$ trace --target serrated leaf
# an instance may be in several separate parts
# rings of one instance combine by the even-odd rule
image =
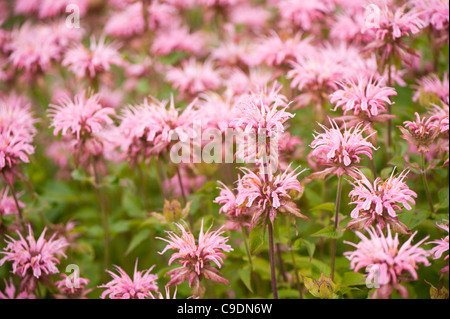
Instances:
[[[336,239],[342,237],[342,236],[344,232],[345,231],[339,230],[336,231],[333,225],[332,225],[322,229],[317,232],[310,235],[312,237],[322,237]]]
[[[144,229],[143,229],[133,237],[126,251],[125,255],[127,255],[132,251],[140,244],[146,239],[150,236],[150,230],[146,228]]]
[[[251,285],[251,269],[247,267],[243,267],[245,268],[240,268],[238,271],[240,278],[243,282],[249,291],[253,293],[253,291]]]

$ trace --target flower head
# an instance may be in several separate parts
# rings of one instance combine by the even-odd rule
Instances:
[[[64,251],[68,244],[64,238],[56,238],[56,234],[52,235],[48,240],[45,237],[46,229],[44,229],[39,238],[35,240],[32,228],[29,224],[28,229],[28,235],[25,239],[18,230],[19,241],[7,235],[6,246],[0,254],[5,255],[0,261],[0,267],[7,261],[12,262],[12,273],[24,278],[22,285],[25,285],[28,291],[33,291],[38,279],[60,272],[56,266],[59,262],[58,256],[66,257]]]
[[[439,128],[439,124],[434,116],[421,118],[419,114],[415,111],[416,121],[404,121],[404,127],[398,126],[403,135],[400,136],[413,146],[416,146],[419,152],[423,153],[427,153],[429,151],[430,147],[440,132]]]
[[[447,236],[441,239],[428,242],[428,244],[435,244],[436,246],[431,249],[430,253],[433,259],[437,259],[441,258],[443,254],[449,251],[449,237],[448,233],[449,231],[449,227],[448,223],[444,224],[444,223],[440,224],[437,224],[438,227],[447,232]],[[449,265],[446,265],[441,271],[441,273],[445,273],[448,274],[449,272]],[[444,258],[444,260],[448,260],[450,255],[446,254],[448,255]]]
[[[111,65],[117,65],[119,66],[123,64],[122,58],[119,52],[119,45],[113,42],[108,44],[104,36],[102,36],[97,43],[95,37],[91,37],[89,49],[80,43],[67,51],[61,65],[66,66],[71,71],[79,78],[95,78],[100,72],[109,72],[111,68]]]
[[[59,293],[54,296],[58,299],[87,299],[86,295],[93,290],[91,289],[86,289],[85,286],[89,284],[89,279],[83,278],[79,276],[79,273],[76,269],[72,276],[68,276],[65,274],[61,274],[62,280],[55,282],[55,286],[59,289]]]
[[[346,174],[350,176],[354,176],[354,171],[352,168],[359,164],[364,155],[371,159],[373,151],[377,149],[368,140],[371,136],[363,137],[363,133],[364,129],[361,123],[349,129],[344,126],[344,131],[340,130],[335,121],[330,120],[331,128],[328,128],[323,125],[319,124],[323,129],[325,133],[317,133],[314,140],[311,144],[312,149],[311,156],[324,165],[329,167],[322,173],[331,174],[336,174],[339,176]]]
[[[290,171],[290,165],[285,171],[275,176],[271,174],[264,174],[260,171],[258,175],[246,168],[240,168],[245,175],[239,180],[237,191],[236,204],[240,207],[244,207],[253,211],[253,216],[252,223],[256,224],[262,217],[265,222],[267,216],[273,224],[278,212],[286,213],[290,213],[296,217],[303,218],[308,220],[308,218],[302,214],[292,199],[288,191],[296,191],[301,194],[303,189],[297,178],[304,170],[299,172],[295,170]]]
[[[83,91],[75,96],[73,100],[66,98],[61,100],[59,105],[50,105],[49,117],[52,119],[51,127],[54,127],[54,134],[57,135],[60,131],[63,136],[70,136],[74,137],[78,140],[92,135],[101,131],[105,125],[114,123],[110,117],[115,114],[114,109],[108,108],[104,108],[99,102],[100,97],[98,94],[90,95]]]
[[[336,105],[334,111],[339,107],[344,111],[344,115],[350,112],[357,116],[361,113],[369,117],[374,117],[386,111],[386,104],[392,105],[394,103],[390,100],[390,96],[397,95],[395,89],[384,85],[384,78],[373,79],[373,77],[359,77],[357,81],[347,80],[344,82],[340,82],[341,89],[334,92],[330,97],[330,102]]]
[[[21,291],[16,295],[16,289],[13,282],[13,278],[10,278],[9,283],[9,285],[6,279],[4,279],[5,284],[5,288],[4,293],[0,291],[0,299],[33,299],[37,298],[33,294],[26,291]]]
[[[420,263],[426,266],[430,265],[428,260],[429,252],[419,246],[428,239],[428,236],[414,245],[412,243],[417,231],[401,246],[397,234],[393,237],[390,227],[388,225],[386,237],[381,231],[376,231],[372,226],[367,230],[371,238],[366,237],[361,233],[356,231],[356,235],[362,240],[357,244],[346,242],[357,250],[345,252],[344,256],[348,258],[351,263],[350,267],[356,272],[365,267],[370,268],[367,280],[374,280],[376,275],[380,286],[377,296],[383,298],[389,298],[393,288],[397,288],[405,299],[407,296],[407,291],[399,283],[408,275],[414,280],[418,280],[417,270]]]
[[[107,289],[102,293],[101,298],[103,299],[108,296],[111,299],[144,299],[151,296],[151,291],[157,292],[158,290],[156,283],[158,276],[150,273],[154,266],[145,271],[137,271],[137,267],[138,261],[136,260],[133,278],[132,278],[121,268],[115,265],[118,275],[108,270],[106,271],[112,276],[113,280],[105,284],[98,287]]]
[[[356,204],[350,215],[353,219],[347,226],[348,229],[355,229],[368,228],[374,221],[381,230],[388,224],[395,231],[405,234],[410,233],[410,230],[402,223],[398,219],[398,215],[402,210],[402,206],[410,211],[415,203],[414,198],[417,198],[417,194],[409,188],[404,181],[409,171],[404,171],[397,176],[394,176],[394,170],[389,178],[385,182],[378,178],[372,183],[366,178],[362,172],[358,170],[359,177],[352,183],[354,189],[348,194],[352,199],[351,204]]]
[[[199,236],[197,243],[193,234],[185,229],[181,224],[175,224],[181,231],[181,236],[171,231],[167,231],[168,239],[158,238],[168,243],[160,254],[164,253],[170,249],[175,250],[169,261],[169,266],[173,262],[177,260],[181,267],[171,270],[166,274],[171,277],[168,285],[177,285],[187,280],[191,289],[192,287],[197,294],[200,290],[200,281],[204,278],[220,283],[229,284],[228,280],[210,263],[216,264],[220,269],[224,262],[225,256],[224,252],[229,252],[233,250],[227,243],[228,237],[221,236],[224,232],[223,227],[218,230],[214,231],[207,230],[204,234],[203,227],[203,220]]]

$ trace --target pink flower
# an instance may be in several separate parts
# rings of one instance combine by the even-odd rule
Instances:
[[[105,72],[109,72],[111,68],[111,65],[115,65],[122,66],[123,60],[119,52],[119,45],[113,42],[108,44],[104,36],[101,37],[97,43],[93,35],[90,40],[90,45],[87,49],[81,42],[67,51],[61,65],[66,66],[71,71],[79,78],[95,78],[100,73]]]
[[[58,273],[59,271],[56,265],[60,263],[58,257],[62,256],[66,258],[64,251],[68,244],[64,238],[55,238],[57,234],[53,234],[48,240],[44,238],[46,231],[45,228],[36,242],[33,232],[30,225],[28,227],[28,235],[25,239],[19,231],[16,231],[20,239],[16,240],[8,235],[5,236],[9,239],[4,241],[8,244],[0,254],[6,255],[0,261],[0,267],[7,261],[12,262],[12,273],[24,278],[22,284],[29,292],[33,291],[38,280],[49,275]]]
[[[16,207],[15,201],[13,197],[8,196],[8,192],[9,190],[10,189],[6,188],[1,192],[0,193],[0,216],[10,215],[11,214],[15,215],[18,214],[17,205]],[[18,201],[19,206],[22,210],[26,207],[24,203]]]
[[[142,2],[137,2],[128,6],[122,10],[115,13],[109,18],[106,24],[104,29],[106,34],[116,37],[130,37],[130,36],[142,34],[145,28],[145,21],[143,15]]]
[[[419,114],[415,111],[416,121],[404,121],[404,127],[398,126],[403,135],[400,136],[409,143],[417,148],[420,153],[426,153],[429,151],[430,147],[435,140],[439,133],[439,123],[436,123],[436,118],[432,116],[429,118],[425,117],[421,118]]]
[[[54,136],[61,132],[63,136],[71,136],[75,138],[79,141],[101,131],[105,125],[113,124],[111,117],[116,113],[112,108],[105,108],[99,103],[100,95],[98,94],[91,95],[86,93],[85,91],[81,91],[72,100],[67,97],[61,100],[59,105],[50,104],[49,116],[52,120],[50,127],[54,127]]]
[[[300,27],[304,30],[311,30],[313,23],[319,21],[323,21],[326,15],[332,12],[334,8],[331,1],[315,0],[308,1],[286,0],[280,0],[277,4],[280,14],[282,18],[291,21],[295,25]]]
[[[366,156],[371,159],[373,151],[376,149],[369,140],[370,136],[363,137],[363,133],[364,129],[361,123],[347,130],[344,122],[344,132],[341,131],[335,122],[330,120],[331,128],[328,128],[321,124],[318,125],[324,130],[324,133],[316,133],[315,139],[310,145],[313,149],[310,154],[316,161],[320,162],[324,165],[330,167],[318,174],[323,175],[334,174],[341,176],[345,174],[351,176],[356,176],[352,168],[361,162],[362,156]]]
[[[434,95],[443,101],[448,100],[449,96],[449,87],[450,83],[449,82],[448,73],[444,73],[442,82],[438,75],[434,74],[428,75],[417,81],[419,85],[415,87],[416,91],[413,97],[414,102],[420,101],[424,94],[429,95]]]
[[[414,245],[411,244],[417,232],[410,236],[408,240],[401,246],[396,233],[394,238],[388,225],[387,236],[371,227],[367,230],[371,238],[369,239],[359,232],[355,234],[362,240],[357,244],[345,241],[357,250],[345,252],[344,256],[348,258],[351,263],[350,267],[356,272],[365,266],[369,273],[367,280],[373,280],[377,278],[378,283],[381,287],[376,291],[375,296],[382,298],[389,298],[394,288],[398,290],[403,298],[407,298],[407,290],[399,283],[408,275],[414,280],[418,279],[417,271],[419,263],[429,267],[430,264],[427,258],[430,253],[419,246],[428,239],[428,236]]]
[[[239,181],[237,192],[236,202],[237,206],[255,210],[251,224],[255,225],[262,217],[265,223],[267,216],[273,224],[278,212],[285,213],[290,213],[296,217],[300,218],[309,219],[299,212],[300,210],[291,198],[289,191],[295,191],[301,194],[303,190],[297,178],[305,170],[298,172],[296,169],[290,172],[290,165],[287,170],[275,176],[271,174],[262,174],[261,171],[258,175],[246,168],[241,168],[241,171],[245,174]]]
[[[335,112],[339,106],[344,111],[344,115],[351,111],[356,117],[361,113],[363,113],[369,117],[376,116],[386,111],[385,105],[387,104],[391,105],[394,103],[390,100],[390,96],[397,95],[395,89],[390,87],[385,86],[384,79],[385,78],[359,77],[357,81],[351,80],[347,80],[338,84],[343,88],[336,91],[330,96],[330,102],[336,105],[334,109]]]
[[[76,269],[70,277],[65,274],[61,274],[62,280],[54,282],[54,284],[59,290],[58,294],[55,294],[55,298],[60,299],[87,299],[86,295],[92,291],[92,289],[86,289],[85,285],[89,285],[89,280],[85,278],[79,277],[79,273]]]
[[[166,81],[170,82],[174,88],[179,90],[181,94],[191,97],[195,96],[200,93],[209,90],[214,90],[218,89],[221,83],[221,78],[217,70],[215,69],[212,61],[208,60],[203,63],[198,62],[195,58],[190,58],[190,59],[183,61],[180,68],[170,68],[166,74]]]
[[[449,0],[411,0],[413,6],[417,8],[421,15],[421,18],[429,24],[436,30],[448,30],[449,26]]]
[[[9,130],[12,134],[23,137],[26,140],[32,141],[33,137],[37,131],[34,125],[37,121],[32,115],[30,102],[25,98],[20,96],[12,95],[4,98],[0,97],[0,133]]]
[[[16,294],[16,289],[13,282],[13,278],[10,278],[9,282],[9,286],[6,279],[4,279],[5,285],[5,289],[4,293],[0,291],[0,299],[33,299],[37,298],[33,294],[26,291],[22,291],[17,294],[17,297]]]
[[[158,31],[151,47],[151,52],[157,55],[167,55],[175,51],[182,51],[194,54],[194,55],[199,56],[204,55],[205,37],[201,32],[190,33],[188,26],[174,26],[176,27],[165,28]]]
[[[441,239],[428,242],[427,244],[435,244],[436,246],[431,249],[430,253],[432,257],[434,260],[439,259],[441,258],[444,253],[448,252],[449,248],[449,234],[448,236],[449,228],[448,224],[449,223],[445,224],[441,223],[443,224],[437,224],[438,227],[447,232],[447,236],[446,237]],[[446,265],[441,271],[441,273],[445,273],[448,274],[449,272],[449,265]],[[444,259],[444,260],[448,260],[449,259],[449,255],[447,255]]]
[[[410,230],[402,223],[398,219],[398,213],[401,213],[403,207],[410,211],[415,203],[414,198],[417,198],[417,194],[408,187],[404,181],[409,171],[404,171],[397,176],[394,176],[394,170],[389,178],[384,182],[378,177],[372,184],[364,175],[361,171],[356,170],[359,176],[352,184],[354,188],[349,194],[352,199],[351,204],[356,204],[350,215],[354,219],[347,224],[347,229],[366,229],[375,222],[380,229],[383,229],[387,224],[391,226],[392,230],[404,234],[410,234]]]
[[[419,33],[421,29],[426,27],[426,23],[420,18],[420,13],[416,10],[406,11],[406,6],[398,8],[392,8],[387,5],[381,7],[375,4],[369,4],[366,9],[366,21],[365,25],[366,29],[376,31],[376,37],[380,40],[385,40],[386,36],[387,36],[394,40],[404,36],[409,36],[410,33],[415,34]]]
[[[100,297],[104,300],[108,295],[110,299],[145,299],[151,296],[151,291],[157,292],[158,290],[156,283],[158,276],[150,273],[154,266],[145,271],[137,271],[137,267],[138,261],[136,260],[133,278],[129,277],[127,273],[121,268],[115,265],[118,275],[108,270],[107,271],[112,277],[114,279],[106,284],[99,286],[99,288],[107,288]]]
[[[441,134],[444,134],[449,132],[449,112],[448,97],[446,103],[442,102],[442,107],[438,106],[439,105],[432,104],[432,108],[430,112],[432,118],[436,119],[436,122],[437,120],[439,126],[439,130]]]
[[[199,297],[201,288],[200,282],[203,278],[229,285],[228,281],[211,263],[216,264],[220,269],[224,262],[225,256],[224,252],[229,252],[233,250],[227,243],[228,237],[221,236],[224,232],[223,227],[215,231],[203,231],[203,220],[202,222],[199,237],[197,243],[193,234],[185,229],[181,224],[175,224],[181,231],[181,236],[172,231],[167,231],[168,239],[158,238],[168,243],[164,250],[159,254],[164,254],[167,250],[171,249],[175,251],[172,255],[169,261],[169,266],[176,260],[183,266],[171,270],[167,273],[171,278],[167,285],[177,285],[187,280],[190,287],[194,289],[194,295]]]
[[[20,136],[13,134],[10,130],[6,131],[0,132],[0,171],[4,172],[4,170],[14,170],[15,166],[21,162],[28,163],[29,161],[29,155],[33,154],[35,149],[30,143],[30,141]]]

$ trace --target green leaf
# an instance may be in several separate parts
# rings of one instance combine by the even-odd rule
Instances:
[[[438,208],[448,208],[449,206],[449,188],[447,187],[439,191],[439,199]]]
[[[326,227],[310,235],[312,237],[320,237],[331,238],[336,239],[342,237],[342,236],[344,232],[345,231],[339,230],[336,231],[334,228],[334,225],[333,225]]]
[[[77,169],[73,171],[72,171],[71,175],[74,180],[82,182],[87,182],[92,184],[94,183],[94,179],[92,176],[86,175],[86,173],[80,168]]]
[[[315,250],[315,244],[301,238],[298,238],[294,243],[294,249],[297,249],[301,247],[305,247],[308,252],[309,258],[310,256],[310,262],[313,257]]]
[[[253,227],[250,232],[249,247],[250,251],[252,254],[256,252],[264,243],[264,231],[263,227]]]
[[[238,271],[240,278],[248,289],[249,289],[249,291],[253,293],[253,291],[251,285],[251,269],[248,267],[243,267],[245,268],[240,268]]]
[[[340,283],[341,286],[356,286],[365,285],[366,283],[366,278],[364,274],[351,272],[345,272],[343,276],[342,280]]]
[[[399,220],[405,224],[408,228],[413,229],[419,225],[427,219],[430,213],[427,211],[415,212],[411,211],[407,211],[399,215]]]
[[[335,203],[331,202],[326,202],[328,203],[323,203],[314,207],[313,207],[309,210],[314,211],[324,211],[335,212]]]
[[[140,244],[146,239],[150,236],[150,230],[146,228],[143,229],[133,237],[126,251],[125,255],[127,255],[132,251]]]

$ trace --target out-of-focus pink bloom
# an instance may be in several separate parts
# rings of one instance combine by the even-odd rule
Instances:
[[[30,143],[31,142],[20,136],[12,134],[10,130],[6,131],[0,132],[0,171],[4,172],[4,170],[14,170],[14,166],[21,162],[28,163],[29,161],[29,155],[33,154],[35,149]]]
[[[450,86],[448,74],[449,73],[445,72],[442,81],[441,80],[438,75],[434,74],[428,75],[417,81],[419,85],[415,87],[416,91],[413,97],[414,102],[420,101],[422,94],[430,95],[428,94],[435,95],[444,102],[449,98],[449,84]]]
[[[432,118],[436,119],[437,123],[438,122],[440,133],[444,134],[449,132],[449,112],[448,97],[447,99],[447,103],[442,102],[442,107],[434,104],[431,106],[433,106],[430,112]]]
[[[61,274],[62,280],[55,282],[54,285],[60,290],[56,295],[55,293],[55,298],[60,299],[87,299],[86,295],[94,289],[86,289],[85,286],[89,284],[89,279],[83,278],[79,276],[79,273],[76,269],[70,277],[65,274]]]
[[[377,231],[372,227],[367,230],[371,238],[366,237],[361,233],[356,231],[356,235],[362,240],[357,244],[345,241],[357,249],[343,254],[349,259],[351,263],[350,267],[356,272],[365,267],[369,272],[367,280],[376,280],[380,286],[373,296],[384,299],[389,298],[393,289],[397,289],[403,298],[407,298],[407,289],[399,283],[408,275],[414,280],[418,279],[417,270],[420,264],[427,266],[431,265],[428,260],[429,252],[419,246],[428,239],[428,236],[414,245],[412,243],[417,231],[401,246],[396,233],[393,238],[389,225],[386,237],[381,231]]]
[[[27,99],[21,96],[13,95],[4,97],[0,97],[0,132],[10,131],[10,133],[23,138],[26,140],[31,141],[37,131],[34,125],[37,121],[33,116],[31,112],[31,104]]]
[[[298,33],[291,37],[287,37],[283,39],[275,32],[271,32],[271,36],[261,39],[259,44],[255,50],[254,54],[253,54],[257,64],[265,63],[269,66],[278,66],[292,62],[295,62],[300,56],[305,57],[314,53],[311,43],[312,39],[310,36],[302,39],[302,34]]]
[[[412,145],[416,146],[420,153],[427,153],[429,150],[432,143],[434,142],[440,131],[439,128],[439,124],[433,116],[429,118],[425,117],[421,118],[419,114],[415,111],[416,121],[406,121],[403,123],[405,127],[399,126],[398,127],[403,134],[400,136]]]
[[[223,7],[227,6],[231,6],[237,3],[238,3],[239,0],[193,0],[197,3],[196,4],[205,6],[210,7],[222,6]]]
[[[235,6],[232,6],[229,10],[229,15],[230,22],[236,25],[244,25],[252,29],[257,30],[263,29],[272,16],[271,12],[265,8],[260,6],[252,6],[244,2],[243,3]]]
[[[229,32],[231,32],[233,36],[228,39],[221,41],[218,47],[213,49],[212,48],[211,57],[212,61],[217,61],[217,64],[224,66],[250,66],[256,63],[252,58],[252,54],[256,46],[248,39],[243,39],[239,38],[234,34],[234,30]]]
[[[0,291],[0,299],[33,299],[37,298],[33,294],[26,291],[22,291],[17,294],[17,297],[16,294],[16,289],[14,285],[13,280],[14,279],[10,278],[9,283],[9,285],[6,279],[4,279],[5,284],[5,288],[4,293]]]
[[[221,133],[226,133],[228,128],[232,127],[232,123],[235,119],[237,115],[237,111],[236,104],[230,95],[224,94],[220,95],[214,92],[210,91],[199,95],[200,98],[197,104],[198,108],[198,112],[203,115],[202,121],[203,120],[207,121],[207,127],[217,129],[219,129]]]
[[[164,254],[167,250],[171,249],[175,251],[172,255],[169,261],[169,266],[173,262],[177,260],[181,267],[170,270],[167,274],[171,278],[167,285],[177,285],[187,280],[190,286],[194,291],[194,295],[199,296],[201,291],[201,286],[200,282],[203,278],[229,285],[228,281],[211,263],[216,264],[220,269],[224,262],[225,256],[224,252],[229,252],[233,250],[230,245],[226,244],[229,238],[221,235],[225,232],[222,227],[215,231],[208,230],[204,233],[202,221],[199,237],[197,243],[193,234],[185,229],[181,224],[175,224],[181,231],[181,235],[171,231],[167,231],[168,239],[162,238],[158,238],[168,243],[160,254]]]
[[[415,203],[414,198],[417,198],[417,194],[409,188],[404,181],[409,171],[404,171],[397,176],[394,176],[394,170],[389,178],[385,182],[378,178],[372,184],[361,171],[357,170],[359,176],[352,184],[354,188],[349,194],[352,199],[351,205],[356,204],[350,215],[354,219],[347,224],[347,229],[366,229],[374,223],[382,230],[387,224],[395,231],[404,234],[410,234],[410,230],[402,223],[398,219],[398,213],[401,213],[403,207],[410,211]]]
[[[406,11],[406,6],[398,8],[393,8],[386,5],[380,7],[376,4],[369,4],[366,8],[366,17],[365,30],[375,30],[377,39],[383,40],[387,37],[395,40],[404,36],[409,36],[410,33],[415,34],[419,33],[421,29],[426,27],[426,23],[421,19],[419,11],[413,10]]]
[[[312,149],[311,156],[317,161],[328,168],[317,174],[321,176],[325,176],[329,174],[334,174],[341,176],[345,174],[351,176],[355,176],[355,172],[353,168],[360,163],[362,156],[366,156],[372,160],[372,152],[376,149],[369,140],[370,136],[363,137],[364,128],[361,123],[347,130],[345,123],[343,133],[336,123],[330,120],[331,128],[328,128],[321,124],[318,125],[324,130],[324,133],[316,133],[314,141],[310,145]]]
[[[179,90],[181,94],[193,97],[202,92],[209,90],[214,90],[218,89],[221,83],[221,78],[219,72],[215,69],[212,61],[208,60],[203,63],[199,62],[194,58],[190,58],[190,59],[183,61],[180,68],[175,68],[173,67],[168,70],[166,74],[166,81],[170,82],[174,88]]]
[[[435,30],[443,30],[448,32],[449,24],[449,0],[412,0],[411,3],[417,10],[422,15],[420,15],[423,20],[432,25]]]
[[[0,267],[7,261],[12,262],[12,273],[24,278],[21,285],[25,287],[28,292],[33,291],[39,279],[46,276],[58,273],[59,271],[56,265],[60,263],[58,257],[62,257],[67,258],[64,252],[69,243],[63,238],[56,238],[56,234],[52,235],[48,240],[45,237],[46,230],[45,228],[36,242],[33,232],[30,225],[28,227],[28,235],[25,239],[19,231],[16,231],[20,239],[16,240],[8,235],[6,235],[7,240],[4,241],[8,244],[0,254],[6,255],[0,261]]]
[[[187,166],[181,166],[180,173],[181,178],[181,182],[183,189],[181,187],[177,174],[171,178],[165,179],[162,186],[165,192],[173,194],[173,196],[180,197],[184,194],[187,196],[202,188],[206,181],[206,177],[202,175],[194,174],[189,170]]]
[[[257,174],[246,168],[240,168],[245,175],[240,179],[237,190],[236,205],[252,209],[254,213],[252,221],[254,226],[262,217],[264,222],[268,217],[273,224],[278,212],[285,213],[289,213],[299,218],[309,219],[299,212],[301,211],[292,200],[289,191],[296,191],[301,194],[303,189],[297,178],[304,170],[298,172],[298,168],[290,172],[290,165],[287,170],[275,176],[271,174]]]
[[[309,1],[287,0],[281,0],[277,2],[277,6],[280,14],[283,19],[290,21],[296,26],[300,27],[304,30],[311,30],[313,23],[319,21],[323,21],[327,15],[333,11],[334,5],[332,1],[314,0]]]
[[[145,28],[145,21],[143,15],[142,2],[136,2],[126,7],[122,10],[115,13],[109,18],[106,24],[104,29],[106,34],[116,37],[128,37],[141,34]]]
[[[125,110],[121,116],[121,122],[119,130],[123,136],[121,147],[123,151],[127,153],[130,159],[134,159],[142,154],[147,155],[151,153],[158,154],[169,146],[178,137],[180,141],[187,142],[189,138],[193,138],[192,126],[197,113],[195,106],[196,101],[187,106],[182,112],[180,109],[175,108],[174,100],[172,95],[168,108],[169,100],[159,101],[155,99],[151,101],[145,100],[143,104],[136,106],[130,106]]]
[[[175,51],[179,51],[191,53],[197,56],[203,56],[205,49],[205,34],[198,32],[190,33],[188,26],[177,26],[159,30],[156,35],[151,47],[151,52],[157,55],[167,55]]]
[[[330,38],[339,40],[344,41],[349,43],[352,42],[358,44],[368,43],[373,40],[374,36],[372,33],[367,31],[363,32],[365,24],[365,19],[363,14],[344,11],[346,12],[336,15],[336,21],[333,22],[330,28]]]
[[[83,139],[101,131],[105,125],[114,124],[110,116],[116,115],[113,109],[104,107],[99,103],[100,95],[98,94],[91,95],[86,93],[85,91],[82,91],[76,95],[73,100],[67,97],[59,102],[59,105],[50,104],[49,116],[52,120],[50,127],[54,127],[54,136],[61,132],[63,136],[70,136],[74,137],[78,140]]]
[[[330,96],[330,102],[336,105],[333,110],[336,111],[339,106],[343,110],[345,116],[348,112],[352,112],[353,115],[357,116],[361,113],[365,113],[369,117],[376,116],[386,111],[385,105],[387,104],[391,105],[394,103],[390,100],[390,96],[398,95],[397,94],[394,88],[385,86],[384,78],[363,77],[359,76],[357,81],[349,80],[348,81],[337,83],[342,87]]]
[[[11,214],[15,215],[18,214],[18,210],[13,197],[8,196],[8,192],[9,190],[10,189],[6,188],[1,192],[0,193],[0,216],[10,215]],[[26,207],[24,203],[18,201],[19,206],[22,210]]]
[[[158,290],[156,283],[158,276],[150,273],[154,266],[145,271],[137,271],[137,267],[138,261],[136,261],[133,278],[130,277],[122,268],[115,266],[116,269],[119,274],[118,275],[108,270],[107,271],[112,277],[114,279],[106,284],[99,286],[99,288],[107,288],[100,297],[104,300],[107,296],[111,299],[144,299],[151,296],[151,291],[157,292]]]
[[[16,0],[14,6],[14,12],[17,14],[22,14],[29,15],[34,13],[38,10],[39,6],[39,4],[41,0]]]
[[[10,12],[8,7],[7,2],[2,0],[1,2],[0,0],[0,26],[9,18]]]
[[[427,244],[435,244],[436,246],[431,249],[430,253],[433,259],[436,260],[441,258],[443,254],[449,251],[449,227],[448,223],[446,224],[445,224],[441,223],[443,224],[437,224],[438,227],[447,232],[447,236],[441,239],[428,242]],[[441,273],[445,273],[448,274],[449,272],[449,265],[446,265],[441,271]],[[444,260],[448,260],[449,259],[449,255],[447,255],[444,259]]]
[[[36,13],[37,13],[40,19],[50,18],[62,13],[65,12],[67,5],[73,4],[77,6],[79,11],[81,15],[85,14],[88,8],[89,4],[89,0],[60,0],[56,1],[48,0],[17,0],[15,4],[15,13],[18,14],[30,15]]]
[[[69,70],[73,72],[78,78],[94,78],[100,73],[105,72],[109,72],[111,68],[111,65],[115,65],[122,66],[123,60],[119,52],[119,46],[116,42],[108,43],[103,35],[97,42],[93,35],[90,40],[90,45],[87,49],[83,44],[79,43],[65,53],[65,56],[62,62],[62,66],[67,66]]]
[[[173,6],[178,9],[181,10],[192,8],[196,3],[196,0],[165,0],[165,2],[172,6]]]

